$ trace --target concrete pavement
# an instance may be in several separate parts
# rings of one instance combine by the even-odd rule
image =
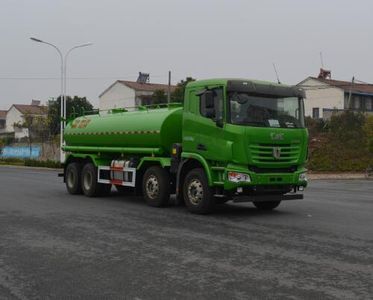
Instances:
[[[51,299],[70,298],[90,299],[113,298],[140,299],[266,299],[270,298],[293,299],[373,299],[373,182],[363,180],[336,180],[312,181],[305,193],[305,200],[283,202],[275,212],[258,212],[250,203],[221,205],[213,215],[204,216],[192,215],[183,207],[150,208],[138,197],[124,197],[114,193],[110,197],[91,199],[81,196],[68,195],[56,171],[10,168],[0,167],[0,299]]]

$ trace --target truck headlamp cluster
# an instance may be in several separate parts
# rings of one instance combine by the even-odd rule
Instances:
[[[307,181],[308,180],[307,177],[307,173],[301,173],[299,176],[299,181]]]
[[[228,180],[231,182],[239,183],[240,182],[251,182],[251,179],[249,175],[248,174],[233,172],[228,172]]]

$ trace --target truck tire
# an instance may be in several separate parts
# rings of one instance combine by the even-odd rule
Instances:
[[[143,195],[146,201],[149,206],[158,207],[166,206],[169,202],[170,196],[170,177],[168,172],[163,168],[159,166],[152,166],[145,171],[143,178],[142,191],[143,189]]]
[[[272,210],[277,207],[278,207],[281,202],[282,201],[269,201],[265,202],[253,202],[254,206],[260,210],[268,211]]]
[[[198,214],[205,214],[210,213],[213,209],[215,205],[215,200],[211,188],[209,187],[207,178],[204,170],[200,168],[195,168],[197,169],[193,169],[186,175],[183,186],[183,190],[184,200],[187,207],[190,212]]]
[[[104,196],[109,194],[111,190],[111,186],[110,184],[106,184],[98,183],[97,180],[97,168],[91,163],[86,163],[83,168],[81,174],[81,185],[83,193],[88,197],[91,197]]]
[[[65,182],[67,190],[69,193],[74,195],[78,194],[82,194],[81,181],[81,166],[79,163],[73,162],[67,165],[65,172]]]

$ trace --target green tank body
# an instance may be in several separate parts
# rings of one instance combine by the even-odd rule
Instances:
[[[110,113],[105,115],[89,115],[76,118],[67,125],[64,136],[66,144],[66,150],[81,150],[85,149],[110,152],[122,152],[153,153],[170,153],[171,148],[173,143],[181,143],[182,128],[182,107],[166,108],[142,110],[127,112]]]

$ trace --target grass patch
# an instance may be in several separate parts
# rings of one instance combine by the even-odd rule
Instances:
[[[59,162],[50,160],[42,161],[30,159],[7,158],[6,158],[0,158],[0,165],[7,165],[26,166],[33,167],[54,168],[62,168],[62,164]]]

